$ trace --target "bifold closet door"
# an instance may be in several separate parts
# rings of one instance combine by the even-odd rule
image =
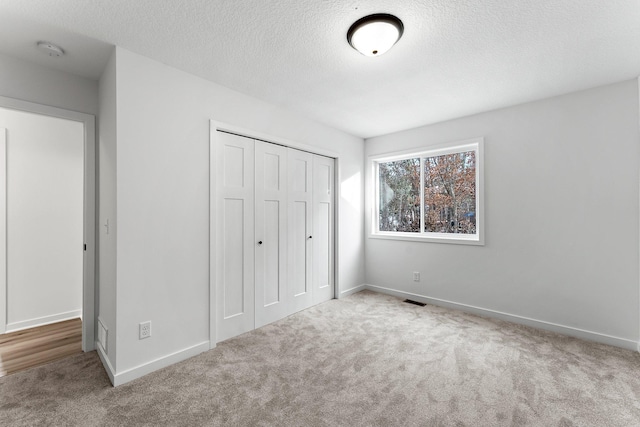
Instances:
[[[254,151],[255,144],[254,140],[218,131],[215,147],[215,171],[216,193],[216,263],[215,267],[216,287],[216,341],[221,341],[254,329],[255,322],[254,283]]]
[[[288,284],[290,303],[290,313],[297,312],[313,305],[311,268],[312,256],[312,179],[313,155],[299,150],[288,148],[288,197],[289,225],[288,240],[289,244],[288,257]]]
[[[312,274],[313,280],[312,284],[313,304],[317,304],[332,299],[334,295],[334,207],[333,203],[334,197],[334,159],[317,155],[313,155],[313,223]]]
[[[216,341],[219,342],[283,318],[290,314],[331,299],[334,295],[334,159],[223,132],[216,132],[216,141],[214,147],[215,213],[214,239],[216,320]]]
[[[256,140],[255,145],[255,327],[257,328],[285,317],[289,314],[286,289],[287,279],[287,148],[281,146]]]

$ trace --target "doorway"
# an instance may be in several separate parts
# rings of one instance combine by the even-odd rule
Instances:
[[[0,122],[0,143],[0,335],[75,318],[82,317],[82,351],[95,350],[95,116],[4,97],[0,97],[0,112],[6,120]],[[24,131],[18,132],[18,125]]]

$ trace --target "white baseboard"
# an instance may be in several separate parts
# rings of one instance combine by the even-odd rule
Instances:
[[[195,356],[210,349],[210,345],[209,340],[201,343],[149,362],[113,375],[112,384],[116,387],[141,377],[155,371]]]
[[[97,352],[102,363],[109,378],[109,379],[113,386],[115,382],[114,377],[115,379],[115,371],[112,366],[110,362],[101,345],[96,345]]]
[[[49,324],[82,317],[82,310],[76,310],[72,311],[27,320],[16,322],[6,324],[6,331],[7,333]]]
[[[450,308],[486,317],[494,318],[558,333],[565,335],[623,348],[640,352],[640,343],[632,340],[622,338],[553,323],[479,307],[426,296],[392,289],[373,285],[365,285],[365,289],[398,297],[443,307]]]
[[[366,289],[367,285],[363,284],[358,286],[357,286],[340,292],[339,298],[342,298],[348,296]]]

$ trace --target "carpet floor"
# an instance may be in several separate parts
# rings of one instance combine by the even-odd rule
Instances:
[[[393,297],[365,291],[340,300],[333,300],[219,344],[217,348],[113,389],[95,352],[80,355],[0,379],[0,426],[69,426],[206,426],[210,425],[259,426],[640,426],[640,357],[638,353],[438,307],[409,305]]]

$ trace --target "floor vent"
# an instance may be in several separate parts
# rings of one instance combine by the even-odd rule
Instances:
[[[423,307],[427,305],[426,303],[423,303],[416,301],[408,299],[407,299],[403,301],[406,303],[407,303],[420,306]]]

